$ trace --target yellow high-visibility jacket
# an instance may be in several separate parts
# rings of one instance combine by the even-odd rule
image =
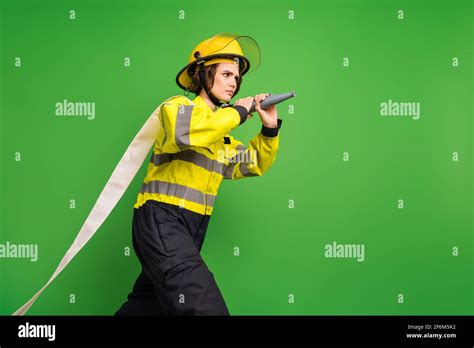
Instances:
[[[263,175],[275,161],[279,143],[278,133],[282,120],[278,119],[278,128],[267,128],[262,125],[262,129],[250,142],[248,148],[228,134],[247,119],[247,110],[241,106],[219,108],[214,112],[199,95],[192,101],[184,96],[177,96],[165,101],[158,115],[162,126],[159,131],[144,181],[134,207],[138,208],[150,199],[176,205],[203,215],[211,215],[216,195],[223,179],[237,179]]]

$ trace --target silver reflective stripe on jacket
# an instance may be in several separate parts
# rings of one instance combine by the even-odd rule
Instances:
[[[174,160],[179,160],[189,162],[209,171],[215,172],[221,174],[224,172],[226,165],[215,160],[211,159],[204,155],[191,149],[187,149],[177,153],[171,154],[167,153],[159,154],[152,154],[150,162],[157,166],[170,162]]]
[[[198,190],[188,187],[182,185],[176,184],[160,181],[154,180],[156,181],[150,181],[147,183],[142,184],[140,191],[141,194],[148,193],[164,194],[166,195],[184,199],[200,204],[209,206],[213,206],[214,202],[216,196],[211,194],[205,194]]]

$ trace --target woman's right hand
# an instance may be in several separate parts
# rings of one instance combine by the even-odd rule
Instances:
[[[246,111],[250,110],[254,100],[254,97],[246,97],[248,98],[243,98],[236,101],[234,105],[239,105],[244,107],[248,110]],[[254,116],[252,114],[248,114],[247,119],[248,119]]]

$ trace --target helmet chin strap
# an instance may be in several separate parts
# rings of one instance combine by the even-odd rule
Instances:
[[[207,86],[205,73],[204,69],[200,69],[199,74],[200,80],[200,84],[201,86],[205,91],[213,103],[215,105],[219,107],[226,103],[224,103],[217,99],[216,97],[210,90]]]

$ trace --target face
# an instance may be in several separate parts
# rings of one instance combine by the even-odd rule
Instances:
[[[237,87],[237,82],[239,78],[239,72],[238,65],[233,63],[219,63],[216,70],[213,87],[212,86],[211,91],[214,95],[218,99],[222,101],[229,102],[234,94]]]

